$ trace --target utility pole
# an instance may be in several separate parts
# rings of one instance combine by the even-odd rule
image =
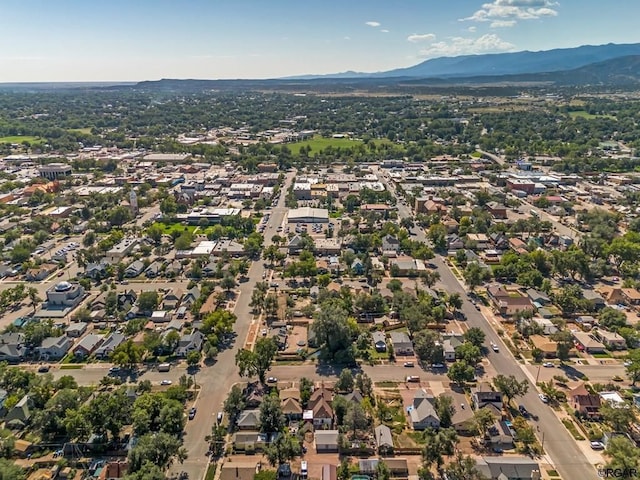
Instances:
[[[540,366],[539,364],[538,369],[535,382],[536,384],[537,385],[541,369],[541,364]]]

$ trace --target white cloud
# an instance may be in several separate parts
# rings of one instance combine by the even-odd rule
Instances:
[[[347,36],[346,37],[345,35],[344,40],[351,40],[351,37]]]
[[[498,52],[513,50],[516,46],[505,41],[494,34],[486,34],[477,38],[453,37],[445,41],[437,42],[420,51],[420,57],[432,58],[443,56],[454,56]]]
[[[411,42],[412,43],[431,42],[435,40],[437,35],[430,33],[427,34],[412,34],[407,37],[407,41]]]
[[[472,33],[475,33],[477,29],[477,27],[473,26],[469,26],[467,30]]]
[[[494,0],[490,3],[484,3],[479,10],[469,17],[459,19],[462,21],[492,22],[492,28],[512,26],[521,20],[535,20],[540,18],[557,16],[558,12],[555,8],[559,4],[553,0]]]
[[[387,29],[381,29],[380,32],[385,33],[389,33],[389,30]]]
[[[515,26],[518,22],[514,20],[495,20],[491,23],[490,27],[493,28],[506,28]]]
[[[365,22],[366,25],[372,27],[379,27],[382,25],[379,22],[375,21],[369,21]]]

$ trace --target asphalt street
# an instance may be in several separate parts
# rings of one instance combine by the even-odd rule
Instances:
[[[529,392],[523,397],[518,399],[518,403],[524,405],[533,416],[538,418],[537,423],[540,441],[544,438],[544,448],[556,468],[563,478],[570,479],[598,479],[595,469],[589,462],[575,442],[573,438],[550,408],[539,399],[537,389],[530,378],[513,356],[484,316],[470,303],[465,290],[445,263],[444,259],[439,255],[431,261],[436,265],[441,278],[440,280],[448,292],[455,292],[460,294],[464,300],[461,310],[467,315],[467,324],[471,327],[479,327],[484,331],[487,343],[493,342],[499,346],[499,353],[491,351],[488,356],[489,360],[496,371],[507,376],[512,375],[521,381],[526,380],[529,384]],[[412,213],[406,205],[398,203],[399,218],[412,218]],[[417,233],[417,240],[427,242],[424,231],[420,229],[414,229]]]

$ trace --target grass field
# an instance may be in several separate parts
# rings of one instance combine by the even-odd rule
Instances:
[[[92,127],[85,127],[87,128],[69,129],[67,130],[70,132],[76,132],[86,134],[91,134]]]
[[[616,117],[609,115],[597,115],[591,114],[586,111],[582,110],[578,110],[580,111],[573,111],[569,112],[569,116],[572,118],[580,118],[589,119],[604,118],[615,119]]]
[[[42,143],[44,140],[39,137],[33,136],[7,136],[5,137],[0,137],[0,143],[4,143],[17,144],[25,142],[30,142],[28,143],[35,144]]]
[[[307,146],[311,147],[311,156],[316,153],[328,147],[339,148],[350,148],[363,143],[362,141],[345,138],[326,138],[319,136],[314,136],[312,139],[286,145],[294,155],[299,154],[301,148]]]

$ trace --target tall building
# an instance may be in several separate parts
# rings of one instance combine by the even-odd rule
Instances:
[[[137,196],[136,191],[132,189],[130,192],[130,196],[129,201],[132,211],[135,215],[138,211],[138,207]]]

